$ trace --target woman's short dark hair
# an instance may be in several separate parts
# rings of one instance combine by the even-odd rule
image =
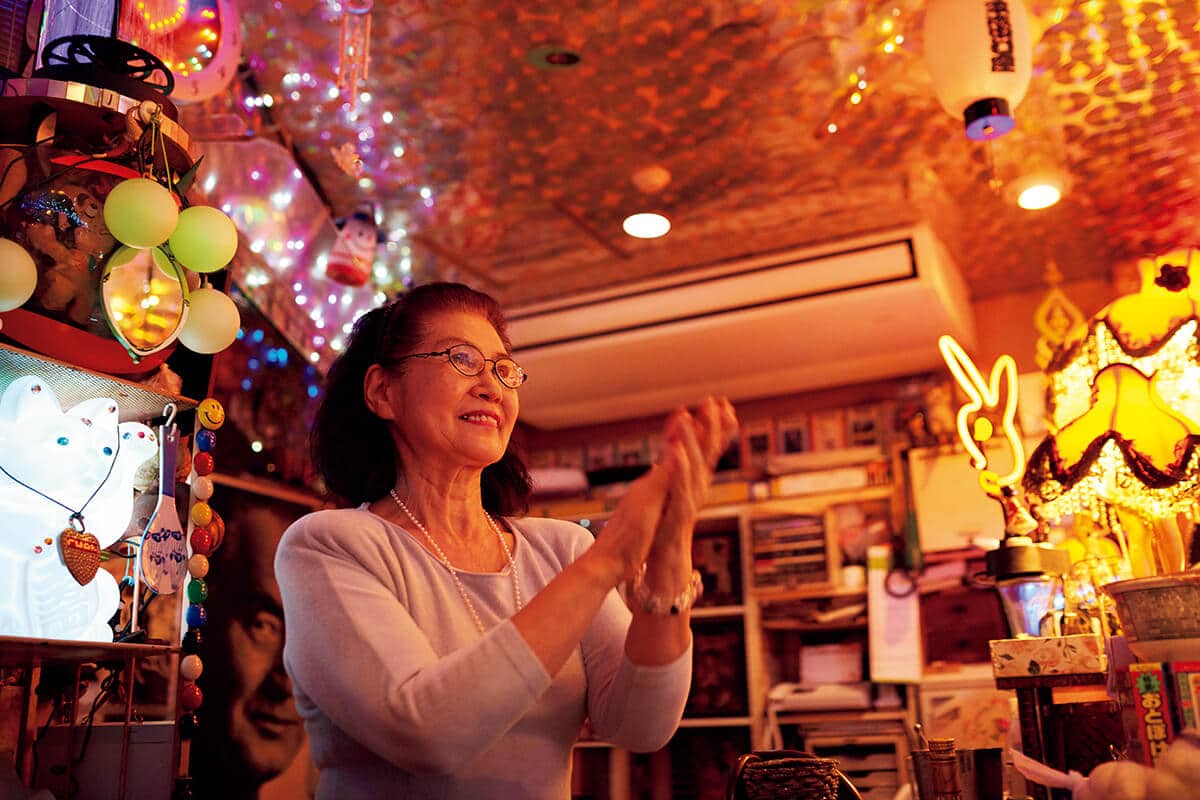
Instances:
[[[311,455],[330,492],[355,505],[383,498],[394,485],[402,465],[398,464],[393,441],[385,422],[367,408],[364,396],[364,378],[371,365],[414,350],[430,317],[445,312],[467,312],[482,315],[495,328],[506,348],[511,348],[506,320],[498,303],[490,296],[460,283],[439,282],[416,286],[387,304],[369,311],[358,319],[342,354],[333,363],[326,378],[325,393],[316,412],[310,439]],[[481,480],[483,506],[491,513],[504,515],[525,514],[532,485],[526,468],[511,442],[500,461],[485,468]]]

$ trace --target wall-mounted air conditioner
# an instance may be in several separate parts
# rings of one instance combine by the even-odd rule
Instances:
[[[969,349],[974,343],[974,326],[965,286],[944,248],[924,226],[848,240],[832,245],[764,254],[600,292],[510,310],[510,331],[517,357],[532,377],[521,393],[522,418],[534,426],[550,429],[660,413],[709,393],[725,394],[735,401],[912,374],[942,367],[936,338],[949,332]]]

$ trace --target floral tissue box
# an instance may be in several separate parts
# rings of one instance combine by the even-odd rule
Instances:
[[[1056,637],[1037,637],[995,640],[989,642],[994,676],[998,678],[1023,677],[1053,674],[1058,675],[1106,672],[1106,659],[1099,636],[1087,634]]]

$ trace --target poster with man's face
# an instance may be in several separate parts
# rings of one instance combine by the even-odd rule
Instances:
[[[209,558],[207,617],[201,654],[205,668],[198,681],[204,695],[199,728],[192,742],[190,765],[198,800],[283,797],[300,798],[311,796],[314,782],[307,760],[304,734],[282,659],[285,630],[279,589],[272,564],[282,532],[295,520],[319,505],[294,491],[236,481],[232,486],[218,478],[210,504],[225,520],[226,532],[220,547]]]

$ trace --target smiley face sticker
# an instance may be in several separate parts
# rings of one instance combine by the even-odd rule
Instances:
[[[212,398],[207,398],[200,402],[197,411],[197,418],[203,428],[210,430],[217,430],[222,426],[225,420],[225,411],[222,405],[216,400]]]

